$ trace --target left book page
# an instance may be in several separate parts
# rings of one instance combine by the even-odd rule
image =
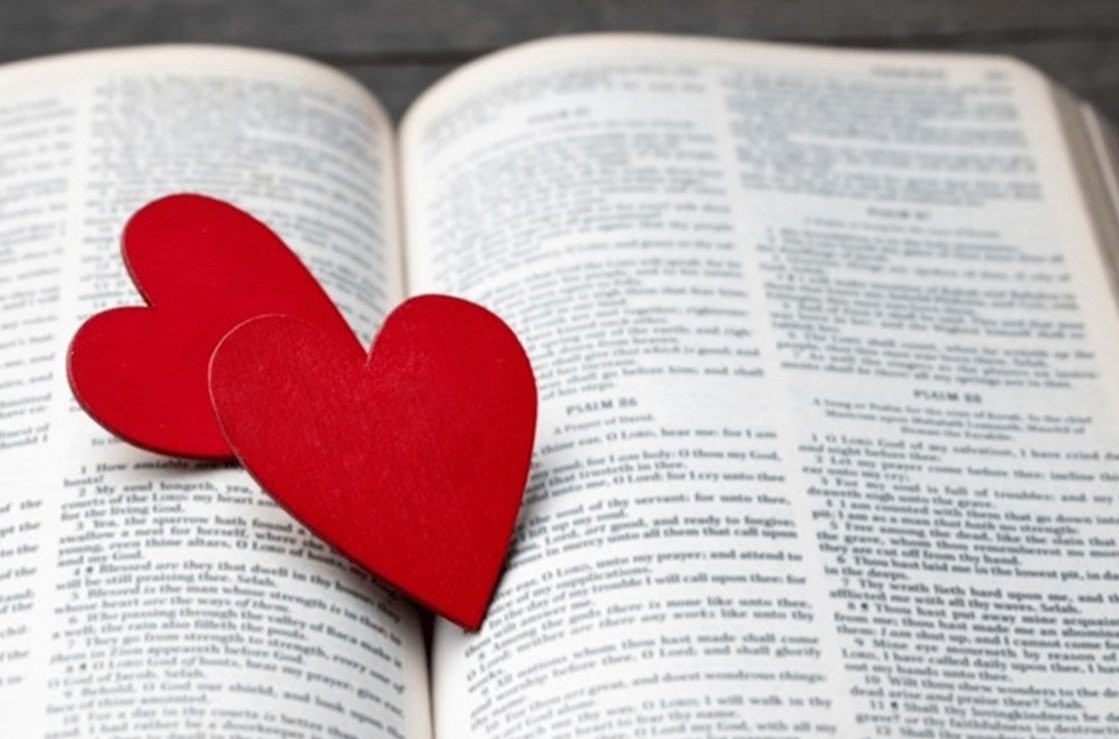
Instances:
[[[200,192],[228,200],[268,223],[297,252],[337,303],[365,344],[385,311],[402,296],[402,266],[397,235],[392,130],[380,106],[354,81],[326,67],[274,53],[202,47],[155,47],[141,50],[98,52],[12,65],[0,71],[0,726],[19,737],[282,737],[428,736],[430,722],[422,631],[412,607],[302,529],[238,468],[159,457],[121,444],[84,415],[72,400],[64,372],[66,345],[83,318],[111,306],[141,303],[119,259],[119,235],[127,217],[144,203],[171,192]]]

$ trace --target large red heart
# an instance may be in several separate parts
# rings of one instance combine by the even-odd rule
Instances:
[[[301,320],[285,316],[266,316],[247,321],[224,338],[215,351],[210,366],[210,392],[222,429],[240,461],[266,490],[304,525],[370,571],[446,617],[470,629],[479,627],[497,579],[527,479],[535,429],[536,391],[531,366],[513,331],[489,311],[461,299],[431,295],[408,299],[386,318],[367,356],[354,337],[343,340]]]
[[[158,199],[138,211],[127,224],[121,241],[124,260],[130,275],[148,306],[119,308],[96,314],[83,324],[69,345],[68,374],[76,399],[95,420],[132,444],[170,455],[203,458],[227,458],[233,455],[218,426],[210,400],[207,375],[211,351],[227,332],[250,317],[281,312],[309,320],[341,340],[353,335],[336,307],[296,256],[271,230],[248,214],[224,202],[199,195],[181,194]]]

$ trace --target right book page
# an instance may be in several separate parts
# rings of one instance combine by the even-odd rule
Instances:
[[[470,65],[425,95],[401,128],[410,290],[452,292],[491,306],[523,337],[537,374],[541,402],[536,455],[506,570],[482,631],[471,635],[439,622],[433,652],[434,715],[438,737],[779,736],[905,737],[1094,736],[1117,718],[1119,562],[1119,327],[1100,252],[1047,81],[1024,65],[1001,57],[871,53],[645,36],[604,36],[540,42]]]

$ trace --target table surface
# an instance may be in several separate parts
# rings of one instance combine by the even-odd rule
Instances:
[[[423,89],[448,71],[480,55],[525,40],[556,34],[598,31],[660,31],[855,47],[995,52],[1014,55],[1035,65],[1119,122],[1119,0],[763,0],[243,0],[0,0],[0,62],[89,48],[163,42],[223,43],[274,48],[320,59],[363,79],[397,118]]]

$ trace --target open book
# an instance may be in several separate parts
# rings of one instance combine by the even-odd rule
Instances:
[[[16,737],[868,737],[1114,736],[1119,715],[1119,324],[1114,297],[1117,194],[1108,127],[1028,66],[1004,57],[829,50],[656,36],[601,36],[539,41],[468,65],[422,96],[396,132],[370,94],[344,75],[314,63],[264,51],[171,47],[89,53],[7,66],[0,80],[0,727]],[[405,295],[445,291],[494,309],[520,334],[537,372],[541,411],[533,469],[503,578],[482,630],[474,635],[437,620],[429,640],[415,608],[305,533],[237,468],[164,459],[115,441],[76,408],[63,377],[64,348],[83,317],[108,307],[139,302],[118,258],[123,221],[151,198],[188,190],[233,201],[273,227],[317,275],[367,347],[380,317]]]

